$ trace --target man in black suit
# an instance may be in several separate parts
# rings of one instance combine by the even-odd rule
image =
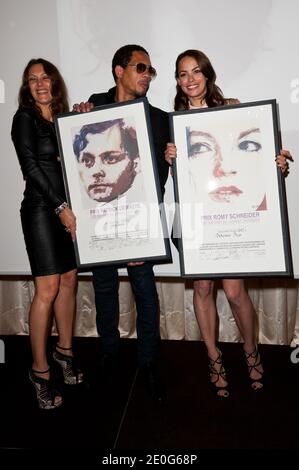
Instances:
[[[155,399],[162,400],[162,393],[157,372],[157,364],[159,353],[160,334],[159,329],[159,307],[152,262],[129,262],[127,268],[128,274],[136,302],[137,316],[136,322],[138,363],[149,390]],[[151,81],[156,75],[156,71],[152,66],[148,52],[143,47],[136,45],[126,45],[117,50],[112,61],[112,71],[116,85],[106,93],[94,94],[87,100],[93,105],[88,105],[83,110],[89,110],[94,106],[98,106],[131,100],[146,96]],[[119,318],[118,275],[117,266],[98,266],[92,269],[95,295],[97,329],[102,341],[104,365],[113,364],[119,350],[119,337],[118,322]],[[153,141],[161,191],[163,196],[169,168],[164,156],[164,151],[169,138],[168,116],[166,112],[149,105],[149,113],[153,137]]]

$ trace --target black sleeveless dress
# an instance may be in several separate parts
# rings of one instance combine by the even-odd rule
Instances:
[[[54,124],[44,119],[39,112],[33,109],[22,108],[18,110],[13,118],[12,131],[12,138],[26,184],[24,194],[24,198],[21,205],[21,221],[26,247],[33,276],[41,276],[55,274],[61,274],[76,268],[76,262],[73,243],[70,234],[66,232],[59,218],[53,210],[66,200],[61,166],[58,156],[58,147]]]

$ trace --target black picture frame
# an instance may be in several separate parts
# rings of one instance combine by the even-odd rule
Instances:
[[[281,141],[277,101],[272,99],[245,103],[227,105],[219,107],[173,112],[169,114],[171,133],[177,149],[177,155],[173,167],[174,190],[177,209],[173,231],[179,250],[181,272],[182,276],[202,279],[256,277],[270,276],[275,277],[291,277],[293,273],[284,176],[276,165],[275,158],[280,153]]]
[[[149,110],[147,98],[139,99],[97,107],[87,113],[67,113],[56,116],[55,123],[68,203],[76,216],[77,222],[75,249],[78,267],[87,268],[98,265],[110,265],[125,266],[128,262],[147,261],[158,263],[171,262],[171,254],[164,208],[162,200],[149,116]]]

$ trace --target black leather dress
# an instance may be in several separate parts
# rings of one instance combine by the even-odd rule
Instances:
[[[66,232],[59,218],[54,211],[66,199],[61,166],[58,156],[58,147],[54,124],[44,119],[37,110],[24,108],[17,111],[13,119],[12,130],[12,138],[26,184],[24,194],[24,198],[21,205],[21,220],[24,237],[32,273],[35,276],[39,276],[55,274],[61,274],[76,268],[76,262],[73,243],[70,234]]]

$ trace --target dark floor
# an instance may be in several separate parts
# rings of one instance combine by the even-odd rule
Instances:
[[[167,392],[167,400],[163,406],[157,406],[146,393],[136,368],[136,340],[121,340],[121,362],[118,372],[103,379],[98,372],[99,342],[98,338],[75,338],[75,349],[88,378],[89,386],[64,389],[64,405],[55,411],[38,410],[33,388],[27,377],[30,364],[30,350],[28,337],[20,336],[1,337],[5,344],[5,364],[0,364],[0,455],[22,455],[26,450],[34,455],[39,451],[52,456],[62,452],[74,458],[99,458],[106,455],[129,455],[133,453],[157,453],[163,451],[182,453],[182,448],[190,453],[214,450],[264,449],[273,450],[299,450],[299,409],[298,405],[299,389],[299,364],[293,364],[290,359],[291,350],[288,346],[260,345],[267,379],[263,393],[253,392],[248,385],[246,368],[241,344],[220,343],[230,385],[230,397],[225,400],[215,397],[209,388],[205,350],[203,342],[163,341],[161,368]]]

